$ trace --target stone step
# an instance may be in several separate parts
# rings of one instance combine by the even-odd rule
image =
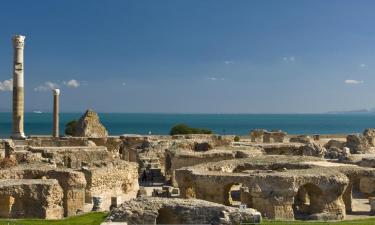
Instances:
[[[16,146],[19,145],[28,145],[28,142],[25,140],[13,140],[13,142]]]
[[[25,145],[16,145],[15,147],[15,151],[25,151],[27,148],[27,146]]]

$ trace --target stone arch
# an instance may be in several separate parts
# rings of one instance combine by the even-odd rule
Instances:
[[[297,219],[305,219],[312,214],[316,213],[320,213],[321,198],[323,194],[323,192],[320,187],[314,184],[310,183],[309,183],[299,187],[297,193],[294,197],[294,201],[293,206],[294,217]]]
[[[229,183],[224,189],[224,204],[230,206],[238,206],[240,203],[241,205],[241,189],[243,186],[243,184],[241,183]]]

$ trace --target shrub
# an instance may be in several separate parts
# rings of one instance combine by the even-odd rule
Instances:
[[[70,135],[72,136],[74,135],[76,130],[77,124],[78,123],[77,120],[73,120],[69,122],[65,125],[65,133],[66,135]]]
[[[235,136],[234,139],[235,142],[239,142],[240,141],[240,137],[239,136]]]
[[[188,126],[184,124],[179,124],[171,128],[170,135],[185,134],[212,134],[213,132],[211,130],[202,128],[193,128]]]

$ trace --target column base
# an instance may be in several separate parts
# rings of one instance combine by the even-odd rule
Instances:
[[[16,139],[20,140],[21,138],[21,140],[26,139],[26,137],[24,133],[14,133],[16,134],[12,134],[11,137],[12,139]]]

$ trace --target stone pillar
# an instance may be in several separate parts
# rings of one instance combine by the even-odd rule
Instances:
[[[21,139],[25,138],[24,129],[24,44],[25,36],[15,35],[12,40],[13,40],[14,53],[13,66],[13,125],[12,138]]]
[[[54,89],[53,92],[53,137],[59,137],[59,98],[60,90],[58,89]]]

